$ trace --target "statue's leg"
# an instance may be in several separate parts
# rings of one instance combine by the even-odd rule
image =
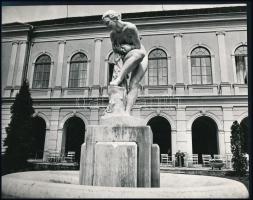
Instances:
[[[124,63],[119,73],[117,78],[109,83],[111,84],[109,85],[114,85],[118,86],[126,76],[129,73],[135,69],[143,59],[145,55],[145,51],[141,49],[135,49],[133,50],[132,50],[126,55],[124,59]]]
[[[129,84],[129,91],[127,96],[127,100],[126,111],[130,116],[130,112],[136,100],[138,95],[138,91],[139,83],[143,77],[147,69],[148,65],[148,58],[149,57],[145,56],[142,61],[139,65],[140,66],[136,67],[132,73],[131,78]]]

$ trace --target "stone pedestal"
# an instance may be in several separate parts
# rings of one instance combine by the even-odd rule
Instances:
[[[160,183],[159,154],[159,149],[158,145],[153,145],[153,137],[152,132],[149,126],[137,126],[133,127],[125,126],[116,126],[94,125],[92,126],[88,126],[85,138],[85,142],[82,146],[81,151],[79,182],[83,185],[109,186],[122,187],[159,187]]]

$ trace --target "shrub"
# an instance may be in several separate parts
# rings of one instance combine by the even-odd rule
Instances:
[[[234,171],[235,169],[235,174],[239,175],[240,176],[244,176],[246,173],[247,165],[247,161],[245,155],[242,150],[242,142],[241,135],[242,137],[241,130],[239,123],[236,121],[234,121],[232,126],[231,127],[231,138],[230,136],[231,142],[231,151],[233,155],[232,158],[232,164]]]
[[[7,148],[3,159],[3,163],[2,168],[3,166],[4,173],[8,173],[22,170],[26,169],[28,165],[27,160],[29,157],[34,139],[32,132],[32,115],[34,112],[32,105],[32,101],[31,96],[29,90],[29,85],[27,81],[23,81],[23,82],[18,94],[17,94],[13,104],[11,107],[11,120],[6,129],[7,136],[3,144],[8,147]]]

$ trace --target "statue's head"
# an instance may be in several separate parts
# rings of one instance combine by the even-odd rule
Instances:
[[[113,21],[116,21],[121,20],[121,13],[111,10],[106,11],[103,15],[102,18],[103,22],[104,21],[107,19],[109,19]]]

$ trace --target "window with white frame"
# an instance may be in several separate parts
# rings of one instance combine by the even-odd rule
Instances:
[[[197,47],[191,51],[191,74],[192,84],[212,84],[212,76],[211,57],[210,53],[206,48],[202,47]]]
[[[32,88],[36,88],[34,89],[41,88],[48,88],[49,84],[50,71],[51,65],[51,59],[49,55],[43,54],[36,60],[35,65],[34,71],[33,80]]]
[[[68,87],[73,88],[83,87],[86,86],[87,78],[87,64],[88,60],[86,55],[80,52],[72,56],[70,63],[69,78],[69,80]]]
[[[239,46],[235,51],[235,57],[236,69],[237,83],[244,84],[248,83],[247,82],[247,70],[248,66],[247,57],[247,46],[245,45],[241,45],[243,46]]]
[[[156,50],[151,51],[148,57],[148,85],[167,85],[168,83],[168,68],[167,55],[163,50],[159,49],[154,49]]]

